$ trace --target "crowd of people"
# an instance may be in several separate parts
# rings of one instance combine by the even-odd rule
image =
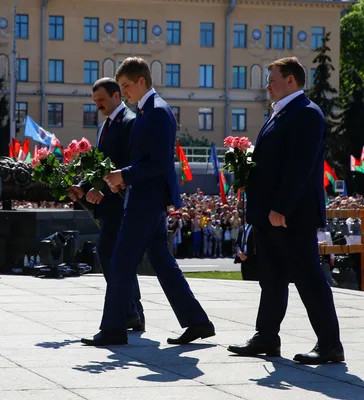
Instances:
[[[173,241],[174,255],[178,258],[204,258],[223,257],[234,258],[236,254],[235,246],[239,231],[244,221],[244,201],[235,194],[231,188],[226,198],[228,203],[223,204],[220,195],[207,195],[198,187],[196,193],[192,194],[181,193],[182,207],[177,211],[171,206],[168,211],[168,229],[173,231]],[[350,197],[344,196],[330,197],[328,200],[327,209],[357,209],[364,208],[364,197],[360,195]],[[38,202],[30,202],[13,200],[12,209],[73,209],[75,203],[46,201]],[[324,243],[323,235],[319,233],[319,241]],[[3,205],[0,201],[0,210]],[[327,229],[330,231],[330,222]]]

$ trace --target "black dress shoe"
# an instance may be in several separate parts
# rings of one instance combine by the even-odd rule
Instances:
[[[245,345],[230,345],[227,350],[241,356],[251,356],[264,355],[271,357],[281,357],[281,349],[279,336],[273,343],[265,343],[260,337],[257,333],[253,338],[247,341]]]
[[[310,353],[296,354],[293,359],[299,363],[311,365],[317,365],[329,363],[337,363],[345,361],[344,351],[341,344],[336,347],[332,349],[325,349],[321,347],[317,344]]]
[[[92,339],[83,338],[82,337],[81,342],[89,346],[103,346],[120,345],[124,345],[128,343],[128,338],[126,332],[110,332],[100,331],[98,334],[94,335]]]
[[[197,325],[187,328],[185,332],[179,337],[174,339],[172,338],[168,338],[167,341],[170,344],[187,344],[199,338],[204,339],[215,335],[215,328],[211,321],[205,323]]]
[[[126,329],[130,329],[134,331],[138,331],[143,332],[145,331],[145,324],[144,320],[143,323],[138,316],[137,318],[134,318],[126,322]]]

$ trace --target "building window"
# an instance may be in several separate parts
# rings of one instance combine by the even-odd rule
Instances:
[[[180,65],[178,64],[167,64],[166,67],[166,86],[169,87],[179,87],[180,85]]]
[[[242,66],[233,66],[233,88],[236,89],[246,89],[246,67]]]
[[[311,30],[311,49],[314,50],[315,50],[322,45],[322,40],[325,34],[325,29],[322,27],[312,27]]]
[[[180,107],[176,107],[175,106],[171,107],[171,109],[175,117],[177,125],[177,130],[181,129],[180,128]]]
[[[89,42],[98,42],[99,40],[99,19],[97,18],[84,18],[84,41]]]
[[[86,127],[96,127],[98,124],[98,114],[97,109],[95,104],[84,104],[83,107],[83,126]]]
[[[139,41],[139,21],[137,20],[127,20],[127,42],[130,43],[138,43]]]
[[[203,47],[209,47],[214,46],[214,23],[200,23],[200,46]]]
[[[246,129],[246,109],[242,108],[233,108],[232,111],[232,130],[235,131],[245,131]]]
[[[167,45],[180,45],[181,43],[181,22],[169,21],[167,23]]]
[[[273,48],[276,49],[284,49],[284,27],[282,26],[273,26]]]
[[[142,44],[146,44],[147,42],[147,22],[146,20],[142,20],[141,23],[141,42]]]
[[[119,19],[118,28],[119,26],[119,41],[120,43],[124,43],[125,41],[125,20],[123,19]]]
[[[29,35],[28,30],[29,20],[29,16],[24,14],[17,14],[15,20],[16,25],[15,30],[15,37],[21,39],[28,39]]]
[[[264,72],[265,70],[265,74],[264,78],[265,80],[263,84],[264,87],[268,85],[268,80],[270,72],[268,67],[265,67]]]
[[[98,61],[84,61],[84,83],[87,84],[92,84],[98,79],[98,75],[99,65]]]
[[[213,109],[211,108],[199,108],[199,130],[209,130],[207,131],[213,130]]]
[[[27,82],[28,80],[28,59],[24,58],[20,58],[22,59],[17,59],[16,79],[16,81],[23,82]]]
[[[265,109],[264,110],[264,122],[265,122],[269,119],[271,114],[271,110],[267,108]]]
[[[266,27],[266,48],[269,49],[271,48],[271,27],[272,26],[268,25]]]
[[[63,126],[63,104],[61,103],[49,103],[48,106],[48,126],[53,127],[59,127],[59,128]]]
[[[64,61],[62,60],[49,60],[48,71],[48,81],[50,82],[59,83],[63,83],[64,81]]]
[[[246,48],[246,39],[247,29],[247,25],[243,24],[234,24],[233,35],[233,47],[236,48]]]
[[[292,34],[293,30],[292,26],[287,26],[286,29],[285,35],[285,39],[286,49],[291,50],[293,45],[292,40],[293,36]]]
[[[26,119],[28,112],[28,103],[26,102],[16,102],[15,114],[16,124],[19,125],[24,125],[26,121]]]
[[[311,68],[310,71],[310,83],[312,87],[314,84],[316,69],[317,68]]]
[[[64,40],[64,17],[62,16],[49,16],[49,39],[52,40]]]
[[[213,88],[214,72],[214,66],[212,65],[200,65],[200,82],[199,86],[201,87],[208,88]]]

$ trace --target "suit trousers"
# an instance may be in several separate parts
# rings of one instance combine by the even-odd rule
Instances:
[[[112,257],[107,285],[103,315],[100,327],[101,330],[124,330],[127,311],[132,300],[133,284],[137,267],[146,251],[150,262],[181,326],[186,327],[192,326],[209,321],[208,317],[194,296],[175,259],[171,254],[167,240],[166,215],[164,211],[148,209],[148,218],[144,219],[142,225],[135,222],[140,220],[140,209],[131,210],[127,208],[124,215]]]
[[[120,229],[121,219],[114,215],[100,219],[100,231],[97,246],[97,253],[103,272],[106,281],[108,282],[111,260],[118,233]],[[144,322],[144,314],[143,307],[141,303],[141,297],[139,285],[136,274],[134,280],[133,298],[127,313],[127,320],[129,320],[138,317]]]
[[[267,342],[276,340],[282,322],[286,312],[288,299],[288,286],[291,280],[295,285],[307,311],[310,322],[318,338],[318,344],[331,348],[335,347],[340,341],[339,326],[331,289],[320,266],[316,228],[289,228],[267,226],[256,230],[257,258],[260,276],[261,296],[256,325],[257,330]]]

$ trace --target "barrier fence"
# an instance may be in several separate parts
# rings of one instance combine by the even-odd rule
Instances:
[[[336,209],[338,210],[330,209],[332,210],[327,210],[326,215],[328,219],[333,218],[360,218],[361,222],[361,244],[347,245],[320,245],[319,250],[321,255],[334,254],[346,254],[361,253],[361,290],[364,291],[364,244],[363,240],[364,236],[364,209]]]

